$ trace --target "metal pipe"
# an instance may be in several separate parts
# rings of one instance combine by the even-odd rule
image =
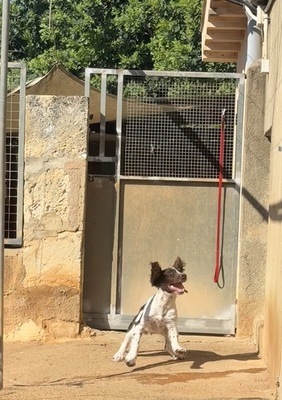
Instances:
[[[1,61],[0,84],[0,163],[0,391],[3,387],[3,353],[4,313],[3,301],[4,293],[4,238],[5,230],[4,232],[5,206],[5,194],[6,190],[5,179],[5,155],[6,121],[7,86],[8,58],[9,24],[10,4],[10,0],[3,0],[2,11],[2,25],[1,48]]]
[[[263,12],[267,14],[270,10],[275,0],[269,0],[264,10],[265,11]]]
[[[268,14],[264,13],[263,18],[263,34],[262,51],[262,58],[264,59],[268,59],[268,49],[267,45],[268,35],[268,30],[269,18]]]
[[[248,1],[246,0],[226,0],[229,2],[237,5],[244,6],[245,6],[249,8],[251,12],[255,14],[256,12],[256,7]]]
[[[255,15],[254,14],[249,7],[244,6],[244,8],[243,6],[245,12],[247,15],[247,17],[256,21],[257,21],[257,16]]]
[[[256,22],[255,20],[251,18],[249,14],[247,13],[248,22],[247,25],[247,55],[245,67],[245,72],[246,72],[250,65],[256,61],[261,58],[261,31],[259,27],[257,27]]]

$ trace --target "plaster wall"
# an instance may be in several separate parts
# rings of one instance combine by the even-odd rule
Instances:
[[[281,289],[282,275],[282,162],[282,133],[281,129],[282,123],[282,116],[281,112],[282,104],[282,72],[281,65],[282,43],[282,33],[281,29],[282,23],[282,6],[280,1],[274,1],[270,14],[269,37],[268,45],[270,64],[270,71],[267,79],[266,112],[265,132],[271,135],[270,166],[269,209],[268,250],[266,280],[266,306],[265,329],[265,349],[264,356],[270,371],[271,383],[276,386],[281,399],[282,397],[281,380],[282,314],[282,293]]]
[[[267,247],[268,195],[269,167],[269,159],[270,143],[264,135],[264,111],[265,89],[265,76],[260,73],[260,62],[256,62],[249,67],[247,74],[245,98],[245,121],[243,145],[242,181],[240,215],[239,250],[238,267],[237,319],[237,332],[239,336],[255,337],[256,342],[260,338],[263,321],[265,293],[265,271]]]
[[[25,161],[24,194],[24,247],[17,250],[6,250],[5,265],[5,333],[7,338],[20,339],[28,339],[39,336],[58,337],[66,336],[73,337],[78,333],[81,317],[81,309],[83,258],[84,206],[85,200],[88,103],[85,97],[33,96],[27,96],[26,111]]]

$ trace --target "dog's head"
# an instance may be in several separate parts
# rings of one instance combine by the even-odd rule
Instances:
[[[172,267],[164,269],[161,268],[158,262],[151,262],[151,274],[150,281],[152,285],[165,291],[169,293],[184,294],[182,293],[187,292],[182,284],[187,281],[187,277],[184,271],[185,264],[178,256]]]

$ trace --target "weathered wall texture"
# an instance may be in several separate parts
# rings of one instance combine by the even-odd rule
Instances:
[[[264,135],[264,112],[265,90],[265,75],[260,74],[260,62],[256,62],[248,69],[246,85],[245,102],[245,122],[243,146],[242,187],[240,222],[239,251],[238,294],[238,317],[237,326],[239,335],[252,337],[254,335],[257,341],[260,333],[264,312],[265,288],[265,271],[267,247],[268,198],[269,164],[270,143]]]
[[[264,355],[268,365],[271,377],[271,381],[273,385],[280,380],[278,390],[282,399],[282,381],[281,377],[282,371],[282,359],[281,355],[282,351],[282,292],[281,288],[282,280],[282,129],[282,115],[281,111],[282,107],[282,72],[281,65],[282,43],[282,6],[281,1],[275,1],[270,14],[269,47],[270,71],[267,83],[266,110],[266,120],[265,131],[271,133],[270,172],[269,209],[268,253],[267,264],[266,293],[265,345],[265,350]]]
[[[7,254],[5,265],[5,309],[10,311],[6,313],[5,328],[8,337],[23,337],[28,338],[40,335],[55,337],[62,336],[74,336],[78,333],[81,315],[81,309],[83,257],[84,210],[85,196],[88,102],[85,97],[28,96],[26,114],[25,161],[24,205],[24,247],[19,250],[16,257],[11,257]]]

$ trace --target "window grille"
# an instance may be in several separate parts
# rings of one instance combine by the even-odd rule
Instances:
[[[127,76],[124,83],[124,89],[126,96],[127,117],[123,124],[121,162],[121,176],[149,177],[188,178],[218,178],[221,116],[222,109],[226,108],[224,175],[226,179],[232,178],[233,166],[233,158],[235,111],[236,80],[212,79],[196,79],[177,77],[157,77]]]
[[[26,70],[24,64],[13,63],[9,63],[8,68],[7,85],[8,89],[6,119],[6,138],[5,142],[6,146],[5,170],[5,181],[6,185],[5,202],[5,246],[22,246],[22,240],[23,186],[23,177],[24,129],[25,107],[25,80]]]

